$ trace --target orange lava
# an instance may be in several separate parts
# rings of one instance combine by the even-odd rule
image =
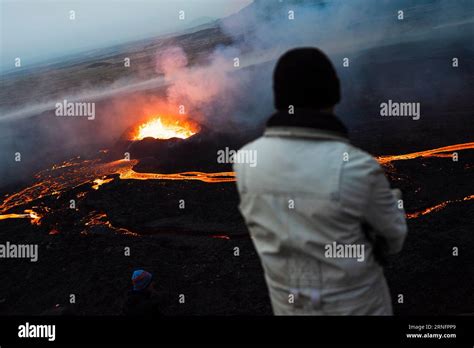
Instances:
[[[120,179],[150,180],[196,180],[205,182],[210,183],[217,183],[232,182],[236,181],[235,174],[234,172],[219,172],[215,173],[193,172],[187,172],[172,174],[146,173],[135,172],[132,168],[134,164],[127,166],[118,166],[115,173],[119,174]],[[134,162],[132,161],[124,161],[127,162]],[[117,162],[124,162],[123,160]]]
[[[100,186],[110,182],[113,181],[113,178],[98,178],[93,181],[94,185],[93,183],[92,187],[94,190],[98,190],[100,187]]]
[[[389,163],[393,161],[402,160],[407,160],[416,158],[421,157],[450,157],[453,155],[447,153],[461,150],[474,149],[474,142],[468,142],[470,143],[465,143],[447,146],[428,150],[411,153],[399,155],[380,156],[376,158],[380,164],[384,165]]]
[[[15,193],[5,196],[0,206],[0,220],[15,218],[29,218],[32,224],[40,224],[41,216],[33,210],[25,210],[23,214],[6,214],[14,207],[21,206],[47,196],[58,196],[81,185],[93,183],[92,187],[97,190],[100,186],[115,180],[107,176],[118,174],[120,179],[125,180],[192,180],[210,183],[224,183],[236,181],[235,172],[219,172],[215,173],[189,172],[167,174],[153,173],[139,173],[132,169],[139,162],[136,160],[122,160],[105,163],[98,159],[92,160],[83,160],[78,157],[54,166],[50,169],[44,170],[35,175],[36,182],[29,186]],[[392,161],[413,159],[420,157],[450,157],[450,152],[474,148],[474,142],[447,146],[435,149],[399,155],[377,157],[378,162],[389,168]],[[444,202],[419,212],[407,214],[407,218],[415,218],[441,209],[451,202],[465,201],[473,199],[472,195],[459,200]],[[83,198],[87,193],[87,189],[77,194],[78,199]]]
[[[157,117],[139,126],[133,136],[133,140],[141,140],[145,138],[149,137],[157,139],[165,139],[176,138],[185,139],[195,134],[199,131],[199,127],[188,121],[171,120],[163,117]]]
[[[51,169],[43,170],[35,175],[36,182],[22,190],[13,194],[7,196],[0,205],[0,212],[5,212],[17,206],[20,206],[33,201],[37,199],[53,195],[58,195],[86,183],[92,182],[94,179],[110,174],[104,166],[99,160],[82,160],[78,157],[69,161],[63,162],[62,164],[53,166]]]
[[[97,226],[102,226],[110,229],[117,233],[131,236],[138,237],[139,235],[124,228],[118,228],[114,227],[108,219],[107,213],[93,212],[86,216],[87,220],[84,225],[90,228]],[[83,231],[82,234],[87,234],[87,231]]]
[[[232,172],[212,173],[192,172],[172,174],[146,173],[141,173],[135,172],[132,168],[139,162],[136,160],[121,160],[105,163],[100,162],[100,160],[86,160],[74,159],[59,165],[53,166],[53,168],[39,172],[35,177],[38,181],[32,185],[20,191],[7,196],[0,205],[0,212],[4,213],[17,206],[20,206],[38,199],[49,196],[61,194],[84,184],[93,183],[93,188],[97,190],[100,186],[113,180],[113,178],[104,178],[109,175],[119,174],[121,179],[150,180],[196,180],[211,183],[218,183],[235,181],[235,174]],[[77,194],[78,199],[84,197],[85,193],[82,192]]]
[[[417,212],[411,213],[407,213],[406,215],[407,219],[411,219],[426,215],[430,213],[438,211],[446,207],[447,205],[452,203],[466,201],[474,199],[474,195],[470,195],[458,200],[450,200],[443,202],[431,207],[425,208],[424,210]]]
[[[25,218],[30,219],[30,223],[34,225],[40,225],[41,223],[40,221],[42,217],[40,214],[30,209],[26,209],[25,211],[24,209],[24,214],[16,214],[18,213],[6,214],[0,215],[0,220],[11,219]]]

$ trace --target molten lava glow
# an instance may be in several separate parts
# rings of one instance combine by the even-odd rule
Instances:
[[[27,210],[24,210],[25,214],[18,214],[14,213],[10,214],[6,214],[0,215],[0,220],[11,219],[26,218],[30,219],[30,223],[34,225],[39,225],[41,224],[40,219],[41,221],[42,216],[36,212],[30,209],[26,209]]]
[[[124,228],[118,228],[114,227],[108,219],[107,213],[96,212],[92,212],[86,217],[87,221],[84,225],[89,228],[101,226],[113,230],[117,233],[138,237],[139,235]],[[80,233],[87,235],[88,234],[87,230]]]
[[[40,222],[40,221],[42,217],[41,215],[34,211],[30,209],[27,209],[23,211],[28,214],[30,219],[31,224],[38,225],[42,224]]]
[[[424,209],[424,210],[412,213],[407,213],[406,216],[409,219],[418,218],[418,217],[426,215],[430,213],[438,211],[446,207],[448,204],[453,203],[472,200],[474,199],[474,195],[470,195],[460,199],[454,200],[450,200],[443,202],[431,207]]]
[[[215,173],[193,172],[187,172],[171,174],[147,173],[137,172],[133,170],[133,166],[138,162],[135,160],[128,161],[122,160],[113,162],[109,164],[113,166],[115,173],[120,175],[120,179],[149,180],[195,180],[209,183],[213,183],[236,182],[235,172],[219,172]]]
[[[221,183],[232,182],[236,180],[234,172],[207,173],[201,172],[190,172],[166,174],[154,173],[142,173],[134,171],[133,167],[139,162],[135,160],[122,160],[104,163],[100,159],[90,160],[83,160],[78,157],[54,166],[50,169],[43,170],[35,175],[36,182],[32,185],[12,194],[6,195],[0,203],[0,220],[23,218],[29,219],[32,224],[39,225],[48,210],[46,208],[32,210],[24,210],[24,213],[10,213],[11,209],[27,204],[39,199],[50,196],[58,196],[70,190],[77,188],[87,183],[97,190],[103,185],[117,179],[108,177],[114,174],[118,174],[120,180],[168,180],[199,181],[209,183]],[[421,157],[451,157],[453,151],[474,149],[474,142],[458,144],[412,153],[377,157],[378,162],[387,170],[393,161],[409,160]],[[417,218],[440,210],[452,203],[474,200],[474,195],[469,195],[463,198],[446,201],[420,211],[408,213],[407,218]],[[103,216],[94,216],[91,221],[99,221],[108,227],[108,223]],[[188,129],[190,136],[200,129],[190,123]],[[77,199],[83,199],[87,192],[83,190],[76,194]]]
[[[133,140],[140,140],[149,137],[157,139],[162,139],[179,138],[184,139],[188,138],[193,135],[198,131],[194,126],[187,122],[172,121],[170,122],[159,117],[139,126]]]
[[[447,146],[428,150],[411,153],[399,155],[380,156],[376,158],[381,165],[385,165],[393,161],[408,160],[420,157],[436,157],[445,158],[452,157],[452,152],[457,151],[470,149],[474,149],[474,141],[469,143],[465,143]],[[451,152],[451,154],[448,153]]]
[[[98,178],[93,181],[94,185],[93,183],[92,188],[95,190],[99,190],[100,186],[110,182],[113,181],[113,178],[109,178],[101,179],[103,178]]]

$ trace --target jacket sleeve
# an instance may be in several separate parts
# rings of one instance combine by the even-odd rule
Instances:
[[[387,253],[391,254],[398,253],[402,248],[407,232],[407,227],[404,209],[398,205],[398,199],[402,198],[399,190],[392,190],[381,166],[373,159],[370,159],[373,161],[371,174],[370,176],[371,186],[366,208],[364,214],[365,219],[375,232],[375,235],[383,240]]]

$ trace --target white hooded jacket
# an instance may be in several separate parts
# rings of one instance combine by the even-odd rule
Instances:
[[[351,145],[345,135],[333,128],[303,126],[290,122],[289,126],[281,123],[268,127],[262,137],[244,146],[241,150],[256,151],[257,159],[256,166],[240,163],[234,163],[240,200],[240,210],[245,219],[263,266],[274,313],[278,315],[392,315],[392,310],[390,295],[381,266],[374,257],[374,240],[364,229],[363,224],[369,225],[387,253],[395,253],[401,250],[407,231],[404,211],[389,184],[379,163],[369,154]]]

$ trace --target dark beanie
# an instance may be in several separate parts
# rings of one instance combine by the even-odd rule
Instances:
[[[321,50],[314,48],[298,48],[286,52],[279,60],[275,69],[273,78],[274,100],[276,109],[281,110],[288,110],[290,104],[296,108],[305,108],[320,109],[333,106],[340,101],[340,84],[335,69],[327,56]]]

